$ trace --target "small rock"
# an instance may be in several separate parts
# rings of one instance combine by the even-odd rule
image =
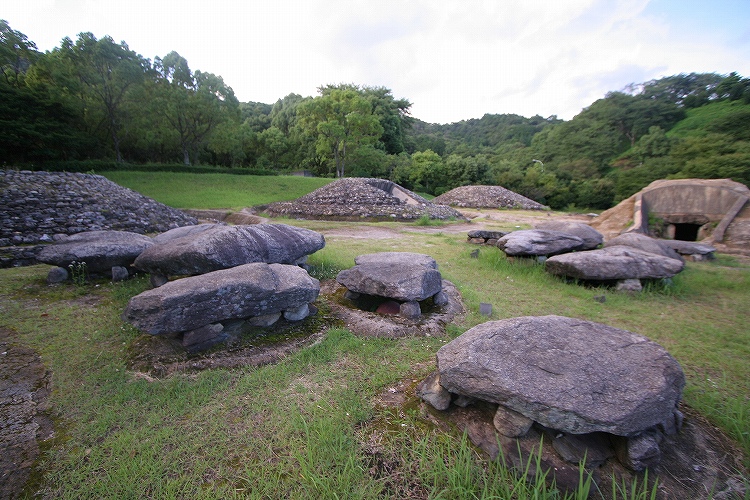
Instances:
[[[617,291],[630,292],[641,292],[643,288],[640,279],[625,279],[617,282],[616,289]]]
[[[47,284],[56,284],[64,282],[69,278],[69,273],[65,268],[59,267],[54,267],[49,270],[46,281],[47,281]]]
[[[451,393],[441,386],[439,373],[435,371],[428,376],[425,380],[418,384],[416,392],[418,397],[432,406],[436,409],[442,411],[446,410],[450,406],[451,400]]]
[[[111,268],[112,280],[114,282],[126,281],[129,277],[129,273],[128,269],[122,266],[114,266]]]
[[[246,320],[246,324],[249,326],[258,327],[267,327],[271,326],[277,322],[281,317],[281,312],[274,313],[262,315],[251,317]]]
[[[285,310],[283,314],[285,319],[288,321],[300,321],[308,317],[309,313],[309,308],[307,303],[305,303],[296,308]]]
[[[508,437],[520,437],[526,435],[533,424],[532,420],[521,414],[502,405],[499,405],[493,420],[493,424],[497,431]]]
[[[418,302],[414,301],[409,301],[401,304],[400,307],[400,315],[405,318],[415,320],[421,318],[421,308]]]

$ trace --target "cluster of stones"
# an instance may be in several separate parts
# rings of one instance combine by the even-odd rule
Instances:
[[[551,221],[540,225],[536,229],[514,231],[498,239],[496,245],[508,255],[515,257],[535,257],[544,263],[546,270],[554,275],[586,281],[616,283],[617,290],[632,291],[642,291],[642,280],[654,280],[670,278],[683,270],[685,260],[682,255],[690,255],[693,260],[703,260],[712,258],[715,248],[697,243],[654,239],[641,233],[624,233],[605,242],[602,235],[587,224],[573,222]]]
[[[155,288],[131,298],[122,318],[140,329],[153,335],[166,335],[178,339],[186,349],[193,351],[204,349],[229,338],[231,332],[241,332],[245,326],[270,326],[282,317],[290,321],[300,321],[314,312],[310,305],[318,296],[321,285],[302,268],[308,255],[324,247],[324,237],[317,232],[282,224],[261,224],[250,226],[232,226],[221,224],[205,224],[172,229],[153,238],[135,233],[115,231],[95,231],[73,235],[45,247],[38,255],[40,261],[54,265],[48,276],[48,283],[58,282],[69,278],[69,271],[96,274],[111,272],[113,280],[125,279],[136,271],[149,272]],[[169,282],[170,276],[188,276]]]
[[[0,253],[0,266],[5,267],[34,264],[38,245],[50,243],[64,235],[101,230],[127,231],[140,234],[162,232],[176,227],[197,224],[195,218],[114,183],[99,175],[59,172],[0,170],[0,247],[4,247]]]
[[[496,246],[499,239],[508,234],[507,232],[483,230],[473,230],[468,232],[467,239],[468,242],[474,244]]]
[[[436,262],[432,257],[424,254],[401,252],[383,252],[361,255],[355,258],[355,267],[341,271],[337,276],[336,281],[347,289],[345,297],[353,302],[372,302],[372,298],[379,304],[376,311],[383,314],[396,314],[411,320],[418,320],[422,315],[421,302],[431,299],[434,306],[445,306],[449,300],[443,289],[443,281]]]
[[[343,178],[335,181],[293,201],[285,202],[278,202],[257,208],[272,216],[282,216],[305,219],[349,220],[386,220],[409,221],[419,219],[426,216],[431,219],[444,220],[452,219],[465,220],[464,216],[456,210],[447,206],[433,203],[418,195],[388,180],[369,178]]]
[[[543,205],[528,198],[500,186],[475,185],[473,186],[463,186],[455,188],[435,198],[432,202],[446,205],[467,208],[499,208],[533,210],[549,210],[549,207]]]
[[[663,436],[677,433],[684,418],[677,408],[685,382],[684,374],[679,364],[663,347],[640,335],[597,323],[559,316],[541,316],[492,321],[474,327],[440,349],[437,354],[437,370],[418,385],[418,396],[438,410],[446,410],[452,405],[465,406],[481,401],[498,405],[493,424],[498,433],[506,437],[521,438],[534,426],[555,437],[553,446],[575,465],[587,454],[587,458],[616,456],[626,466],[635,471],[658,464]],[[565,453],[577,448],[579,453]]]

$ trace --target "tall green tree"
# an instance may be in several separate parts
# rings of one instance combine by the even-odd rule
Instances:
[[[155,102],[161,115],[178,137],[183,163],[189,165],[198,161],[200,148],[206,145],[211,133],[222,123],[227,120],[234,120],[239,127],[240,110],[238,102],[231,87],[227,86],[221,77],[199,71],[192,72],[186,59],[173,50],[163,58],[156,58],[154,64],[157,74]]]
[[[297,111],[298,124],[310,135],[316,138],[316,150],[320,155],[329,158],[337,178],[345,177],[348,152],[362,145],[374,144],[382,134],[383,130],[377,117],[373,114],[371,104],[357,92],[351,89],[334,89],[326,92],[321,91],[321,96],[300,104]]]
[[[80,33],[75,43],[68,38],[63,39],[60,49],[54,49],[60,53],[59,60],[69,65],[69,75],[73,75],[78,82],[74,88],[65,90],[75,92],[81,100],[81,104],[87,112],[86,118],[95,124],[94,129],[104,131],[109,135],[117,162],[124,162],[120,146],[122,129],[125,119],[124,112],[129,90],[143,82],[145,74],[149,67],[148,61],[130,49],[124,41],[118,44],[109,36],[98,39],[91,33]],[[59,81],[58,85],[64,85],[66,81]],[[62,75],[66,72],[58,72],[57,75]]]

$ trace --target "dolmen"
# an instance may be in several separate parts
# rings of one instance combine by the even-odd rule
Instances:
[[[577,250],[589,250],[597,248],[604,243],[604,238],[601,233],[589,225],[584,223],[569,221],[553,221],[541,222],[535,226],[535,229],[557,231],[576,236],[582,239],[585,244]]]
[[[616,288],[622,291],[637,292],[642,290],[642,280],[657,280],[671,278],[684,269],[684,260],[674,250],[654,239],[642,234],[633,233],[621,235],[606,242],[604,248],[587,251],[554,256],[546,260],[544,264],[546,271],[554,275],[586,281],[608,283],[616,283]]]
[[[209,224],[190,228],[177,228],[156,237],[157,243],[138,256],[134,263],[134,268],[151,274],[151,281],[154,286],[159,286],[167,282],[170,276],[193,276],[255,262],[276,263],[294,265],[303,265],[309,255],[323,248],[326,244],[323,235],[314,231],[285,224],[228,225],[220,224]]]
[[[447,410],[452,404],[464,406],[478,400],[498,405],[493,424],[496,431],[506,437],[521,438],[533,427],[554,437],[555,450],[566,441],[611,446],[620,461],[634,471],[658,464],[660,453],[659,445],[663,436],[678,433],[683,417],[677,408],[685,383],[684,374],[678,362],[660,345],[640,335],[598,323],[561,316],[533,316],[486,322],[474,327],[441,348],[436,355],[437,371],[418,385],[417,394],[437,410]],[[592,450],[585,453],[590,457],[595,453],[608,456],[607,450]]]
[[[372,297],[381,303],[376,312],[387,314],[397,314],[408,319],[420,319],[422,312],[421,302],[431,298],[435,306],[442,306],[448,303],[448,298],[442,287],[442,277],[435,260],[429,255],[405,252],[383,252],[361,255],[355,258],[355,267],[341,271],[337,276],[336,281],[347,289],[346,298],[355,302]]]
[[[516,257],[546,257],[580,250],[584,248],[585,244],[583,239],[570,233],[560,231],[539,229],[513,231],[497,240],[496,246],[509,256]]]
[[[658,240],[675,251],[685,259],[696,262],[700,261],[715,260],[715,256],[716,248],[707,244],[696,242],[677,240]]]
[[[70,275],[69,271],[91,274],[100,274],[111,273],[113,281],[119,281],[127,278],[132,271],[132,265],[138,256],[144,251],[154,245],[152,238],[136,233],[126,231],[104,230],[83,232],[68,236],[64,236],[52,244],[45,246],[37,253],[36,258],[39,262],[57,266],[49,271],[47,283],[57,283],[67,280]]]
[[[131,298],[122,316],[123,320],[133,325],[141,331],[157,336],[166,336],[177,339],[189,351],[200,351],[228,339],[230,328],[237,329],[239,323],[254,326],[269,327],[282,317],[289,321],[301,321],[316,310],[309,305],[319,296],[320,282],[309,275],[305,269],[295,265],[258,262],[171,281],[159,287],[144,292]]]
[[[508,234],[508,232],[484,230],[473,230],[468,232],[467,237],[467,242],[474,244],[480,244],[494,246],[496,245],[499,239]]]

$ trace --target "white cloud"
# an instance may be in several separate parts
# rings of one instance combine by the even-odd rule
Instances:
[[[723,26],[701,25],[702,19],[690,19],[691,30],[684,28],[685,11],[675,16],[648,13],[652,4],[669,14],[670,2],[663,0],[479,1],[404,1],[288,0],[237,2],[221,1],[209,3],[184,0],[132,0],[126,3],[109,0],[28,0],[4,6],[4,14],[13,28],[25,33],[44,50],[57,46],[64,35],[74,39],[79,31],[91,31],[98,37],[108,34],[118,41],[125,40],[132,49],[151,59],[175,50],[188,60],[191,68],[220,74],[242,101],[272,102],[290,93],[313,95],[317,86],[332,83],[352,83],[385,86],[413,103],[412,116],[431,122],[449,122],[495,113],[556,115],[568,119],[606,93],[632,83],[683,72],[750,73],[747,32],[718,36]]]

